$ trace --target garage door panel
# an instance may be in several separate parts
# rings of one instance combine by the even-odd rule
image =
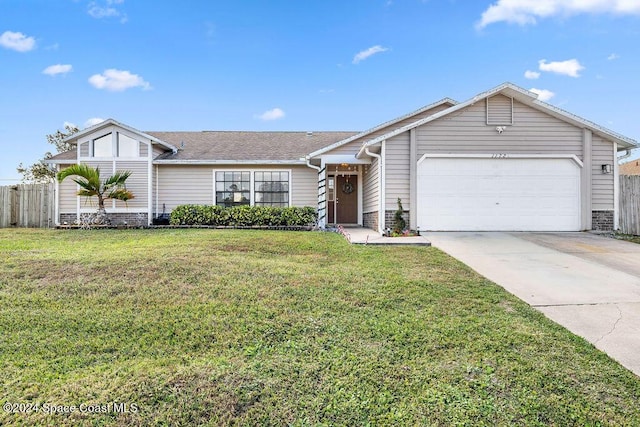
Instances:
[[[553,231],[575,231],[580,229],[580,168],[572,159],[491,159],[485,158],[427,158],[418,165],[418,184],[417,188],[418,204],[418,224],[422,230],[456,230]]]

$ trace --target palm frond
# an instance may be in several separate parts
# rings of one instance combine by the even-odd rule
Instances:
[[[105,188],[109,188],[113,186],[117,186],[118,187],[123,186],[125,182],[129,177],[131,175],[131,171],[117,171],[113,175],[106,179],[103,184]]]
[[[125,202],[134,198],[134,196],[132,192],[124,188],[117,188],[119,189],[115,189],[105,196],[105,199],[113,199],[120,200]]]
[[[99,191],[100,186],[100,172],[98,167],[94,168],[85,164],[76,164],[64,169],[57,174],[58,181],[61,182],[66,178],[70,176],[77,176],[84,179],[85,185],[81,184],[78,180],[73,180],[84,188],[91,187]]]

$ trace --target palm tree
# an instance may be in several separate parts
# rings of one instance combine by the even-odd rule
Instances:
[[[80,196],[91,197],[97,197],[98,201],[98,219],[102,218],[106,218],[105,201],[114,199],[126,202],[135,197],[130,191],[126,189],[125,182],[132,172],[128,171],[119,171],[102,181],[100,178],[100,171],[98,166],[94,168],[85,164],[75,164],[59,172],[57,175],[58,182],[62,182],[66,178],[70,176],[78,176],[72,180],[82,188],[76,194]]]

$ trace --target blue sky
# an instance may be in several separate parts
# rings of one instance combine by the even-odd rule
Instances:
[[[20,179],[14,168],[21,162],[31,164],[51,148],[44,137],[70,122],[82,128],[100,119],[113,118],[141,130],[364,130],[447,96],[460,101],[507,81],[539,92],[548,102],[634,139],[640,139],[639,95],[640,57],[640,0],[346,0],[189,1],[185,2],[130,0],[0,0],[0,185]]]

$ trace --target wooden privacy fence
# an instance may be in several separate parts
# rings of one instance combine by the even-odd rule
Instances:
[[[24,184],[0,187],[0,228],[13,227],[28,227],[41,228],[50,227],[55,225],[55,186],[52,182],[51,184]]]
[[[619,191],[620,207],[619,228],[620,232],[627,234],[640,235],[640,175],[620,175],[620,184]]]

